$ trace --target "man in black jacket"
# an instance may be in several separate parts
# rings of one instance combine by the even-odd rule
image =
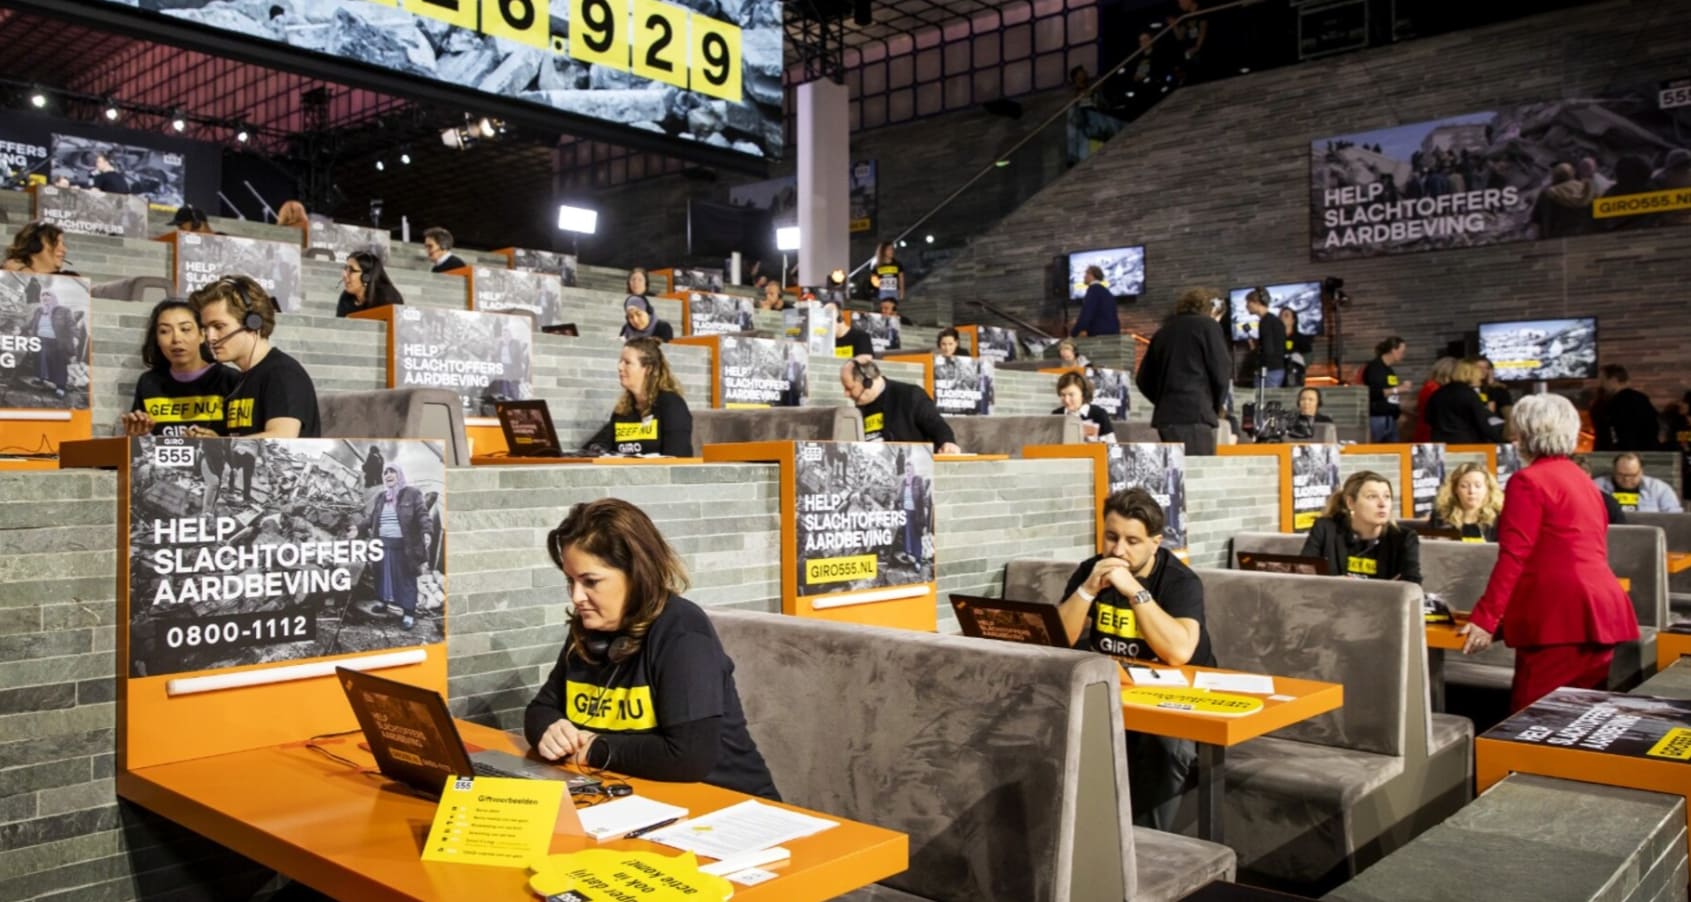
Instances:
[[[1642,392],[1629,386],[1629,373],[1623,365],[1611,364],[1600,368],[1602,397],[1592,411],[1596,451],[1654,451],[1660,448],[1660,425],[1658,415],[1649,397]]]
[[[427,257],[432,262],[431,273],[441,273],[456,269],[464,268],[468,265],[452,251],[455,241],[453,236],[448,230],[438,227],[433,227],[425,230],[423,243]]]
[[[1258,318],[1257,343],[1259,373],[1253,378],[1267,387],[1284,387],[1286,375],[1286,333],[1285,326],[1278,314],[1269,309],[1270,296],[1266,288],[1256,287],[1247,296],[1247,311]]]
[[[1136,385],[1154,406],[1152,422],[1163,442],[1184,443],[1187,455],[1214,455],[1216,451],[1216,427],[1230,380],[1231,362],[1227,344],[1220,325],[1208,315],[1215,291],[1196,287],[1185,292],[1177,302],[1175,315],[1166,321],[1152,339],[1136,376]]]
[[[890,380],[883,376],[871,357],[859,356],[842,367],[840,377],[846,394],[859,409],[864,421],[865,441],[929,442],[938,453],[960,453],[952,430],[940,414],[932,399],[920,387]]]

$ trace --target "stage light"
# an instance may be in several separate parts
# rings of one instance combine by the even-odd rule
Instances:
[[[109,99],[104,103],[103,116],[107,121],[114,122],[119,119],[121,112],[115,103]]]
[[[485,138],[494,136],[496,132],[496,126],[495,121],[488,117],[482,117],[477,123],[480,135]]]
[[[187,126],[187,122],[182,111],[178,109],[172,111],[170,124],[172,129],[179,133],[184,132]]]
[[[581,234],[596,234],[597,211],[592,209],[562,204],[559,206],[558,221],[558,228],[563,231]]]
[[[929,244],[933,244],[935,240],[934,236],[931,234],[925,235],[925,243]]]
[[[776,228],[776,249],[780,251],[792,251],[800,249],[800,228],[796,226]]]
[[[48,100],[47,96],[40,88],[33,89],[29,99],[32,106],[38,109],[44,108],[47,104]]]
[[[247,127],[243,125],[237,125],[237,129],[235,135],[236,140],[241,143],[247,143],[250,139],[251,135]]]
[[[399,160],[402,165],[411,165],[412,159],[408,148],[402,148],[400,153]]]
[[[379,172],[385,171],[385,164],[381,159],[376,160],[374,165],[376,170]]]
[[[904,248],[908,247],[908,242],[902,239],[897,242],[897,246],[900,248]]]

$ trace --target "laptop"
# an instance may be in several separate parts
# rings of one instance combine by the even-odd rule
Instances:
[[[575,337],[579,337],[579,331],[576,323],[562,323],[542,326],[541,331],[546,334]]]
[[[1323,557],[1277,554],[1261,552],[1237,552],[1238,569],[1245,571],[1295,574],[1300,575],[1331,575],[1330,563]]]
[[[428,796],[438,797],[448,776],[481,776],[563,780],[573,794],[598,787],[600,780],[495,749],[470,753],[464,745],[442,696],[436,691],[338,666],[335,674],[348,699],[381,773]]]
[[[1462,542],[1462,534],[1460,529],[1425,526],[1418,526],[1413,529],[1421,539],[1452,541]]]
[[[495,408],[510,457],[564,457],[545,399],[529,400],[496,402]]]
[[[1057,605],[959,594],[950,594],[950,598],[958,623],[966,636],[1061,648],[1071,648]]]

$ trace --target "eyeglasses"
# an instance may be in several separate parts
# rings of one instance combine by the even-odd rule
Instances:
[[[351,265],[343,265],[343,272],[350,274],[357,274],[362,271]]]

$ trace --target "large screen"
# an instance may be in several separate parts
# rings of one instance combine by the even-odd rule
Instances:
[[[1566,379],[1595,379],[1598,374],[1597,318],[1592,317],[1563,319],[1483,323],[1478,326],[1480,353],[1491,361],[1497,378],[1503,381],[1544,381]]]
[[[1137,296],[1143,293],[1145,278],[1145,246],[1126,247],[1075,252],[1068,256],[1070,300],[1079,300],[1084,297],[1086,286],[1084,279],[1086,269],[1093,265],[1099,266],[1104,275],[1104,282],[1115,297]]]
[[[473,92],[628,128],[630,135],[658,133],[703,147],[767,160],[782,156],[782,4],[777,0],[719,3],[714,0],[294,0],[272,3],[219,0],[84,0],[92,5],[138,9],[214,30],[302,51],[305,56],[381,69],[408,81],[425,78],[437,88]]]
[[[1298,334],[1321,335],[1322,323],[1321,283],[1316,282],[1264,285],[1270,296],[1270,310],[1277,315],[1283,309],[1291,309],[1295,314]],[[1258,321],[1247,309],[1246,298],[1253,287],[1241,287],[1230,290],[1230,301],[1233,336],[1234,341],[1246,341],[1257,338]]]

